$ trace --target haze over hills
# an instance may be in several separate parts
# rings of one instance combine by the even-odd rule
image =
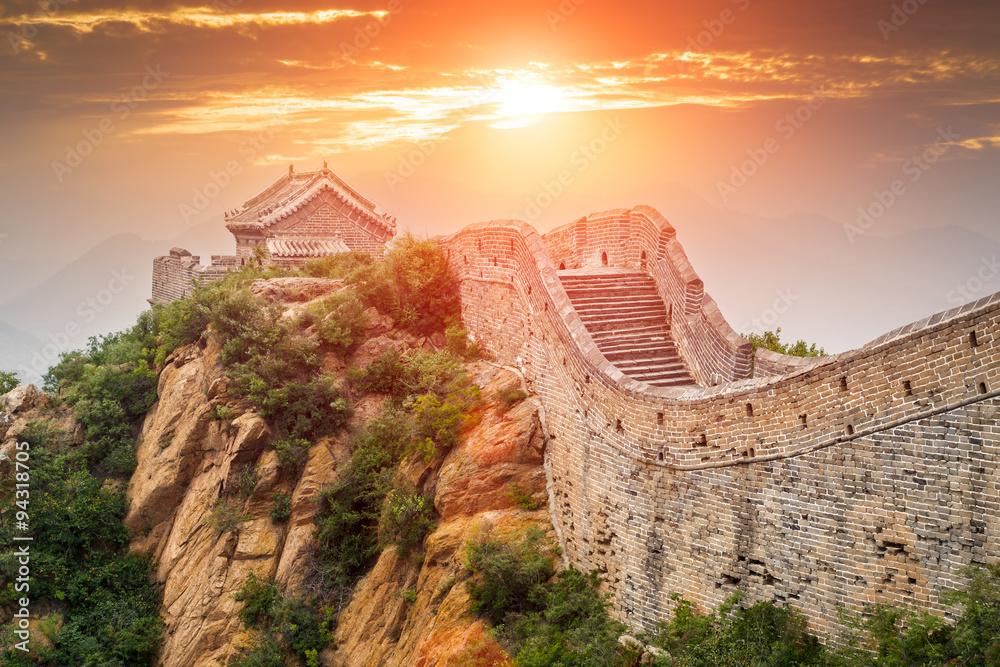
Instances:
[[[741,333],[781,327],[785,339],[805,338],[832,353],[858,347],[889,330],[1000,289],[996,257],[1000,256],[1000,242],[956,226],[922,229],[892,236],[879,236],[877,226],[850,242],[842,226],[822,216],[802,214],[770,219],[713,206],[686,187],[672,184],[649,184],[621,198],[574,193],[539,211],[532,224],[541,232],[598,210],[647,204],[659,209],[676,228],[682,245],[730,324]],[[169,241],[150,241],[128,233],[108,238],[38,284],[8,279],[5,283],[22,287],[0,305],[0,368],[20,371],[25,379],[35,379],[64,351],[85,346],[88,337],[124,329],[148,306],[153,258],[178,245],[209,262],[209,255],[233,253],[232,238],[218,215]],[[434,187],[445,195],[398,211],[400,229],[432,234],[449,233],[475,221],[523,214],[527,205],[496,194],[479,193],[442,181],[425,182],[417,175],[406,187]],[[24,273],[28,268],[4,265],[4,272]]]
[[[5,281],[21,288],[0,305],[0,368],[18,372],[22,379],[35,381],[63,352],[84,347],[89,337],[118,331],[132,325],[140,312],[148,307],[153,257],[167,253],[174,246],[188,247],[193,253],[218,254],[232,252],[232,239],[220,219],[214,219],[192,228],[176,239],[161,241],[144,240],[133,234],[119,234],[104,240],[71,262],[60,268],[38,285],[10,279]],[[4,273],[12,270],[5,262]]]

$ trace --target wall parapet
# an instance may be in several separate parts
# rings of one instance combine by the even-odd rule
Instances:
[[[619,265],[642,260],[642,248],[661,247],[662,283],[673,304],[686,304],[694,273],[671,232],[651,214],[632,209],[590,216],[541,238],[527,222],[501,221],[471,225],[440,241],[461,284],[464,323],[478,341],[502,362],[518,367],[545,407],[551,439],[554,521],[559,521],[569,557],[580,568],[601,570],[615,596],[615,612],[647,626],[669,617],[671,589],[707,606],[718,604],[735,586],[748,591],[750,598],[795,601],[825,628],[836,627],[836,605],[868,601],[930,601],[959,576],[957,568],[1000,546],[1000,519],[999,484],[982,481],[1000,477],[1000,445],[997,430],[981,420],[1000,411],[1000,293],[900,328],[858,349],[833,356],[798,360],[758,350],[772,375],[735,379],[713,386],[656,388],[623,375],[600,353],[563,290],[549,247],[562,263],[580,248],[591,248],[601,232],[619,240]],[[984,482],[991,493],[981,497],[961,491],[956,528],[941,527],[936,503],[953,489],[979,488]],[[728,346],[727,327],[703,294],[700,313]],[[636,229],[656,242],[629,242]],[[950,551],[931,553],[940,538]],[[859,569],[865,565],[845,581],[835,572]],[[676,327],[678,339],[693,330]],[[647,267],[657,270],[647,249]]]
[[[153,258],[152,294],[149,303],[167,303],[174,300],[190,296],[193,292],[194,281],[213,282],[220,279],[233,269],[241,265],[241,258],[234,256],[211,255],[211,265],[201,265],[199,256],[195,256],[185,249],[174,247],[168,255]]]

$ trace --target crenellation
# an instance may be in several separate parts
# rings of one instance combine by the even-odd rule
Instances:
[[[1000,354],[992,333],[1000,323],[1000,300],[994,296],[894,331],[855,351],[806,361],[758,351],[754,378],[749,378],[748,344],[733,333],[705,293],[694,316],[674,309],[675,331],[703,386],[654,388],[621,374],[600,352],[567,299],[556,272],[595,263],[606,252],[610,262],[633,263],[654,274],[665,302],[687,306],[687,288],[696,278],[669,224],[651,232],[657,213],[637,210],[589,216],[541,237],[523,222],[503,221],[473,225],[441,241],[461,282],[465,327],[503,362],[517,364],[543,403],[552,437],[547,451],[553,478],[551,507],[571,563],[605,573],[617,615],[647,627],[670,616],[670,592],[679,591],[704,609],[719,603],[733,589],[745,590],[748,598],[786,601],[807,612],[822,633],[836,629],[836,606],[864,601],[936,604],[939,593],[957,585],[959,567],[997,552],[1000,542],[996,474],[999,452],[997,376]],[[508,244],[513,235],[516,249],[503,286],[477,277],[492,264],[491,244]],[[500,322],[490,317],[500,302],[508,316]]]

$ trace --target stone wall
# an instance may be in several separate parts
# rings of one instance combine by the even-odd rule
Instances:
[[[179,248],[172,248],[169,255],[156,257],[153,262],[153,270],[151,303],[164,303],[191,295],[193,287],[193,281],[197,279],[208,282],[218,280],[230,270],[240,265],[241,259],[236,256],[225,256],[213,255],[211,265],[201,265],[199,256],[193,256],[189,251]]]
[[[694,378],[701,384],[708,385],[750,377],[751,346],[729,326],[712,298],[704,292],[704,284],[692,267],[676,237],[676,231],[659,212],[647,205],[629,209],[618,209],[590,215],[546,234],[544,238],[554,266],[569,269],[587,267],[613,266],[644,269],[651,274],[667,307],[678,348]],[[770,369],[761,369],[761,375]]]
[[[680,592],[703,608],[715,606],[737,587],[755,599],[787,600],[807,613],[820,632],[835,629],[838,605],[882,601],[936,605],[939,593],[959,583],[959,567],[1000,552],[1000,430],[995,419],[1000,407],[1000,293],[894,331],[855,351],[806,361],[765,354],[758,358],[758,378],[744,379],[742,345],[735,342],[685,259],[671,228],[650,208],[595,215],[541,237],[525,222],[501,221],[472,225],[441,241],[460,280],[465,327],[503,363],[518,366],[544,405],[551,440],[547,449],[552,472],[551,507],[569,558],[581,569],[597,568],[605,575],[618,615],[645,628],[670,617],[670,592]],[[717,345],[677,341],[700,366],[700,380],[712,373],[710,353],[733,361],[718,386],[658,389],[626,377],[603,358],[566,297],[555,271],[560,262],[569,268],[599,264],[605,251],[610,265],[642,265],[642,254],[673,310],[677,338],[700,332]],[[687,327],[676,326],[681,303]]]

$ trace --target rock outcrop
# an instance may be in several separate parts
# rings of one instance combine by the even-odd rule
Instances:
[[[131,507],[125,522],[135,534],[132,551],[152,554],[158,563],[156,578],[164,586],[163,615],[166,625],[160,660],[163,667],[224,666],[241,638],[240,605],[233,598],[251,571],[274,579],[290,594],[300,593],[309,581],[315,502],[322,488],[334,482],[350,455],[345,435],[320,440],[311,447],[303,472],[294,480],[281,473],[268,426],[245,402],[230,396],[217,345],[204,342],[176,350],[159,375],[158,400],[145,418],[129,493]],[[505,413],[491,399],[499,389],[520,386],[519,376],[482,362],[469,367],[487,402],[480,419],[447,456],[405,463],[403,472],[426,493],[431,493],[439,516],[437,530],[426,538],[424,550],[404,560],[390,547],[383,552],[373,570],[359,583],[339,618],[335,644],[320,656],[324,666],[401,665],[443,666],[457,654],[504,655],[469,612],[462,565],[462,546],[469,531],[487,519],[501,530],[519,531],[532,524],[549,529],[542,462],[545,440],[533,400],[524,400]],[[362,364],[385,351],[432,347],[432,341],[387,331],[389,323],[375,312],[369,318],[372,336],[349,361]],[[335,281],[254,285],[255,291],[281,301],[290,310],[337,287]],[[235,474],[252,465],[260,472],[252,497],[244,499],[233,490]],[[217,531],[211,520],[221,502],[236,508],[243,518],[233,530]],[[269,515],[276,492],[290,494],[292,509],[289,521],[275,525]],[[358,401],[349,428],[356,428],[378,411],[380,399],[371,397]],[[529,511],[517,506],[510,491],[512,484],[539,504],[541,509]],[[341,371],[346,361],[328,358],[324,368]],[[222,414],[240,413],[234,419],[218,419],[218,406],[225,406]]]

